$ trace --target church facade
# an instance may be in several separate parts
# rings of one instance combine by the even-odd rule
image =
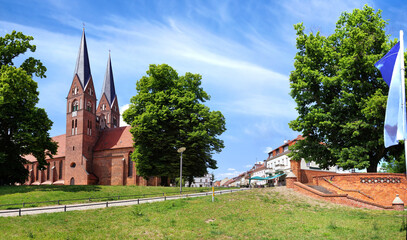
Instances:
[[[25,184],[30,185],[91,185],[95,184],[106,185],[160,185],[160,177],[152,177],[147,180],[136,174],[135,165],[130,156],[134,149],[132,136],[130,132],[130,126],[120,127],[120,115],[117,95],[115,89],[110,53],[99,103],[97,101],[95,89],[90,67],[85,32],[83,31],[77,60],[73,79],[67,96],[66,113],[66,133],[52,138],[58,145],[57,154],[51,159],[47,159],[48,165],[46,170],[39,170],[37,160],[32,156],[25,156],[29,163],[25,165],[29,172],[28,178]]]

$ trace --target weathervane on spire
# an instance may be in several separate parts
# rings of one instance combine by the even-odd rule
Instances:
[[[83,32],[85,28],[85,23],[83,21]]]

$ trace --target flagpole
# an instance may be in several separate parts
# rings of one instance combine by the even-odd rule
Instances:
[[[401,67],[401,79],[402,95],[402,99],[403,119],[403,130],[404,140],[405,154],[406,174],[406,178],[407,176],[407,149],[406,130],[406,109],[405,102],[406,104],[405,93],[405,76],[404,57],[404,49],[403,30],[400,30],[400,49],[402,54],[401,57],[400,61]]]

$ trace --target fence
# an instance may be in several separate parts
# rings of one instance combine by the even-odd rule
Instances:
[[[125,200],[110,201],[84,204],[80,204],[57,206],[52,206],[40,208],[22,208],[7,210],[0,210],[0,217],[4,214],[8,216],[18,216],[22,216],[24,212],[32,212],[37,211],[38,213],[53,212],[66,212],[67,210],[76,208],[77,210],[86,209],[92,209],[113,206],[119,206],[132,205],[144,203],[149,202],[166,201],[168,199],[177,199],[185,197],[187,198],[190,197],[207,196],[212,194],[212,192],[202,192],[198,193],[194,193],[182,195],[176,195],[168,196],[163,193],[163,196],[158,197],[144,198],[146,197],[141,198]],[[238,191],[249,190],[246,188],[240,188],[242,189],[220,190],[215,192],[215,196],[223,193],[230,193]],[[47,202],[56,202],[54,201],[44,201]],[[55,201],[61,201],[60,199]],[[63,201],[68,201],[67,199]]]
[[[166,192],[160,193],[144,194],[122,195],[109,196],[99,197],[92,197],[82,198],[70,199],[54,200],[35,202],[26,202],[18,203],[4,204],[0,204],[0,208],[2,207],[19,206],[21,205],[23,209],[27,205],[32,205],[44,203],[54,203],[59,205],[63,202],[71,202],[69,201],[75,202],[86,201],[90,202],[96,200],[102,201],[103,200],[118,200],[132,198],[146,198],[144,197],[149,196],[160,195],[165,196],[165,194],[175,194],[173,195],[179,194],[178,190],[177,192]],[[183,192],[198,193],[203,191],[183,190]]]

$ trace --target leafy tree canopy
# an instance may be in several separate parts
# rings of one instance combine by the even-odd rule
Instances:
[[[137,95],[132,97],[129,109],[124,112],[123,119],[132,126],[131,131],[134,138],[135,151],[132,156],[135,161],[138,174],[145,177],[152,176],[161,176],[174,178],[180,175],[180,155],[176,150],[181,147],[187,147],[183,155],[183,176],[187,177],[189,182],[193,181],[193,176],[202,176],[207,173],[207,168],[217,169],[216,162],[212,157],[212,153],[219,152],[224,146],[223,141],[217,137],[225,131],[225,119],[220,111],[211,111],[203,103],[211,98],[201,87],[201,75],[197,74],[187,73],[183,76],[179,76],[175,70],[166,64],[160,65],[150,65],[147,75],[141,78],[137,83]]]
[[[26,36],[20,32],[13,31],[12,33],[0,38],[0,185],[19,183],[23,183],[27,177],[28,172],[23,165],[26,161],[23,156],[31,154],[38,159],[39,166],[41,169],[45,168],[46,163],[45,159],[46,155],[52,157],[52,154],[56,154],[57,144],[51,140],[48,133],[52,125],[52,121],[48,117],[44,109],[36,107],[38,100],[37,83],[32,79],[33,75],[40,77],[46,77],[45,74],[46,69],[39,60],[29,57],[18,68],[14,66],[13,60],[21,54],[24,54],[28,50],[35,52],[36,46],[29,43],[34,39],[30,36]]]
[[[356,168],[362,169],[366,167],[369,172],[376,172],[378,163],[382,159],[388,161],[401,158],[402,145],[385,149],[383,138],[383,128],[388,88],[374,64],[388,52],[395,42],[391,42],[385,32],[386,21],[382,19],[380,10],[375,12],[371,7],[365,5],[363,9],[356,9],[351,13],[343,12],[337,23],[335,32],[327,37],[322,36],[319,32],[304,34],[305,27],[301,23],[294,26],[297,33],[297,47],[298,51],[295,57],[295,70],[291,72],[290,79],[291,95],[297,103],[298,118],[290,122],[289,126],[294,130],[302,133],[305,139],[296,143],[292,148],[292,157],[297,160],[303,158],[307,161],[314,161],[324,168],[335,165],[341,166],[345,169]]]

